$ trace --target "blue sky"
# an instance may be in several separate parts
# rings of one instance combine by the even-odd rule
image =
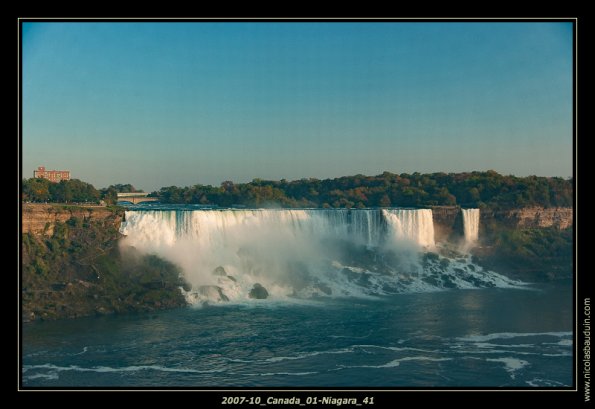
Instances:
[[[115,183],[131,183],[148,191],[171,185],[218,184],[225,180],[324,178],[358,174],[374,175],[384,172],[454,172],[492,169],[508,175],[572,176],[572,24],[556,22],[542,23],[420,23],[416,22],[370,23],[263,23],[243,22],[115,23],[23,23],[22,39],[23,171],[27,178],[37,166],[71,170],[72,176],[102,187]]]

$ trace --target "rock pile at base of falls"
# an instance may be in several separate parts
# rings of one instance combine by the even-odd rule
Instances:
[[[252,289],[250,290],[249,297],[255,299],[266,299],[269,295],[267,290],[260,284],[259,283],[255,283]]]
[[[198,288],[198,293],[203,296],[212,301],[229,301],[229,299],[223,292],[221,287],[212,285],[205,285]]]
[[[227,273],[224,268],[225,267],[219,266],[213,270],[212,274],[218,276],[227,276]]]
[[[227,274],[226,270],[221,266],[219,266],[213,270],[212,274],[216,276],[224,278],[235,282],[237,281],[234,277]]]

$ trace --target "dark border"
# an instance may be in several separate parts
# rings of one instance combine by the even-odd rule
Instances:
[[[583,285],[579,287],[577,272],[577,202],[578,198],[577,183],[577,121],[580,110],[577,92],[577,78],[580,64],[577,55],[581,49],[583,57],[587,55],[583,25],[584,19],[576,17],[430,17],[405,17],[392,18],[367,16],[362,18],[358,17],[256,17],[252,18],[228,16],[222,17],[179,18],[173,17],[117,17],[90,18],[59,17],[55,18],[27,16],[17,18],[18,32],[18,113],[17,117],[19,173],[18,177],[19,201],[18,205],[19,215],[19,249],[18,308],[18,369],[19,375],[17,391],[60,392],[80,392],[84,391],[117,392],[121,391],[144,392],[156,392],[167,391],[174,392],[201,391],[200,403],[210,402],[221,405],[221,396],[300,397],[304,404],[307,396],[355,397],[361,401],[364,397],[375,396],[375,404],[387,403],[394,399],[411,398],[417,400],[422,397],[418,392],[427,392],[423,397],[423,401],[442,403],[446,400],[464,395],[464,399],[485,401],[486,397],[495,402],[503,402],[521,397],[517,392],[529,392],[521,394],[532,400],[543,397],[552,403],[566,401],[573,398],[582,403],[583,399],[581,386],[582,376],[578,377],[578,364],[582,339],[577,319],[580,314],[578,301],[587,296],[587,289],[592,290],[592,286]],[[511,22],[573,22],[573,179],[575,199],[573,206],[574,237],[573,284],[575,290],[573,294],[575,331],[573,337],[575,347],[573,365],[573,386],[561,388],[526,388],[522,387],[505,389],[496,387],[482,388],[422,388],[418,387],[378,388],[300,388],[287,389],[279,387],[247,389],[243,388],[197,388],[179,387],[171,388],[139,387],[117,388],[85,388],[81,387],[59,388],[22,387],[22,307],[20,301],[20,293],[22,282],[22,265],[21,258],[22,231],[21,177],[23,178],[22,159],[22,28],[23,22],[91,22],[95,23],[112,22],[139,23],[143,22],[186,23],[198,22],[223,23],[281,22],[290,23],[339,22],[412,23],[427,22],[482,23],[495,22],[500,23]],[[47,396],[59,396],[61,393],[53,393]],[[578,41],[580,33],[583,40]],[[566,392],[561,394],[548,392]],[[401,393],[398,397],[393,392]]]

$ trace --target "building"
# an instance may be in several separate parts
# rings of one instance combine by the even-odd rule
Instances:
[[[34,170],[34,178],[44,178],[49,180],[49,181],[57,183],[63,180],[70,180],[70,171],[45,170],[45,167],[39,166],[37,170]]]

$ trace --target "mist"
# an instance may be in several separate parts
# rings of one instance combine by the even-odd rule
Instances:
[[[460,254],[453,260],[439,254],[435,243],[431,209],[418,209],[348,210],[344,209],[322,210],[229,210],[128,211],[121,232],[127,236],[122,240],[122,246],[131,246],[144,253],[156,254],[178,265],[192,289],[187,295],[192,303],[211,300],[215,297],[217,301],[247,301],[256,283],[263,286],[271,299],[359,296],[374,296],[389,293],[419,291],[434,291],[455,286],[467,288],[496,279],[506,286],[506,280],[494,273],[476,271],[468,256]]]

